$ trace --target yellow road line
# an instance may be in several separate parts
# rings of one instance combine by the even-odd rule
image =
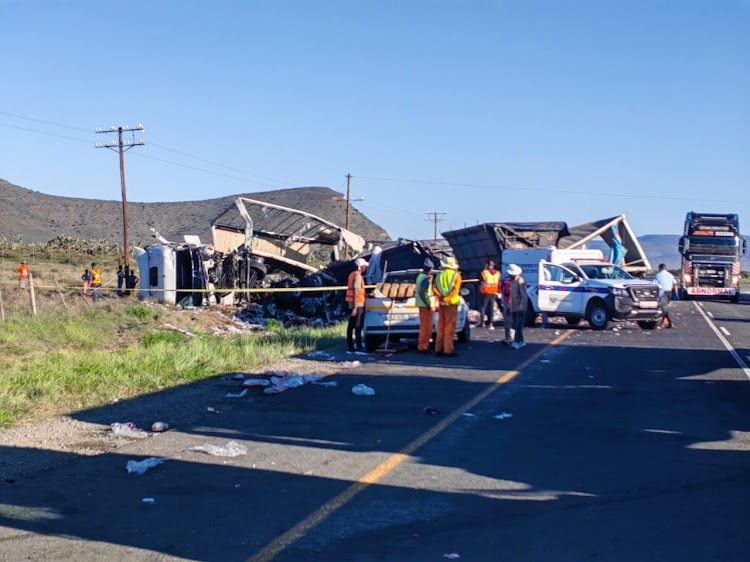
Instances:
[[[465,413],[477,405],[503,385],[510,382],[551,347],[556,346],[572,334],[574,330],[568,330],[559,336],[549,344],[522,363],[514,370],[507,372],[496,381],[419,437],[362,477],[342,492],[292,528],[281,535],[250,558],[248,562],[266,562],[271,560],[283,550],[299,539],[303,537],[312,529],[320,524],[331,514],[345,505],[358,494],[379,481],[404,461],[414,452],[435,437]]]

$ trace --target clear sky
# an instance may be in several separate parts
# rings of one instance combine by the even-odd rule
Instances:
[[[444,0],[250,1],[131,0],[126,2],[0,0],[0,177],[28,189],[55,195],[120,200],[119,163],[115,152],[94,148],[96,127],[144,124],[146,145],[126,152],[127,200],[142,202],[195,200],[288,187],[325,186],[344,192],[347,172],[352,174],[352,197],[366,199],[354,205],[395,237],[430,238],[434,229],[425,212],[445,212],[441,231],[481,222],[562,220],[572,225],[625,213],[637,234],[679,234],[686,211],[739,212],[746,231],[750,219],[750,0]]]

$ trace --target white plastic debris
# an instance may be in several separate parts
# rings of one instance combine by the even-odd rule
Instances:
[[[374,389],[366,385],[362,384],[357,384],[352,389],[352,393],[356,395],[366,396],[370,396],[375,394]]]
[[[466,417],[476,417],[475,414],[466,412],[462,414],[462,415]]]
[[[318,351],[313,351],[307,354],[309,355],[307,356],[313,358],[318,357],[326,359],[330,357],[330,355],[328,352],[320,350],[316,350]]]
[[[189,451],[200,452],[215,456],[234,457],[247,454],[247,447],[244,446],[232,440],[223,445],[219,446],[206,443],[206,444],[190,448]]]
[[[511,418],[513,415],[514,414],[504,412],[500,414],[493,416],[496,419],[501,419],[499,420]]]
[[[113,434],[118,437],[140,438],[140,439],[148,437],[148,433],[144,431],[138,430],[132,422],[115,422],[110,425]]]
[[[154,498],[146,497],[148,498],[143,498],[142,501],[143,503],[152,504],[156,502],[155,498]]]
[[[324,375],[318,374],[306,374],[302,375],[295,373],[283,372],[281,376],[273,375],[270,380],[270,386],[264,389],[264,394],[275,394],[288,391],[288,390],[307,384],[317,382],[324,377]]]
[[[539,362],[544,363],[548,364],[551,363],[551,360],[545,359],[543,359]]]
[[[352,369],[361,366],[361,362],[358,360],[354,360],[356,361],[346,361],[341,363],[341,367],[345,369]]]
[[[239,393],[228,393],[224,396],[227,398],[241,398],[245,396],[248,392],[248,391],[249,390],[245,389]]]
[[[241,385],[245,388],[249,388],[266,387],[270,385],[269,381],[265,379],[245,379]]]
[[[450,559],[457,559],[461,558],[461,555],[457,553],[451,553],[447,554],[444,554],[444,557]]]
[[[142,461],[137,461],[131,460],[127,462],[126,467],[129,474],[134,473],[138,474],[142,474],[146,472],[149,468],[152,468],[164,462],[163,459],[158,458],[154,457],[150,457]]]

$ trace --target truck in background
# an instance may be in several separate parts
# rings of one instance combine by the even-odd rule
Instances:
[[[529,308],[527,312],[527,323],[532,323],[538,314],[543,313],[549,317],[556,316],[564,317],[570,325],[575,325],[585,319],[593,330],[605,330],[611,321],[635,320],[642,329],[656,329],[663,320],[663,311],[660,306],[658,285],[652,281],[636,279],[622,268],[606,260],[601,250],[581,249],[550,249],[505,250],[502,255],[502,263],[515,263],[523,269],[523,277],[526,282],[529,299]]]
[[[678,250],[681,255],[680,292],[683,299],[699,296],[716,296],[728,298],[732,302],[738,302],[740,297],[741,260],[747,251],[747,245],[740,233],[738,214],[699,213],[690,211],[686,216],[683,235],[679,241]]]

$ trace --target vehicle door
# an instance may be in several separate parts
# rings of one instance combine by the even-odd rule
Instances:
[[[562,314],[581,314],[582,302],[581,279],[575,272],[561,265],[541,261],[539,269],[538,296],[538,305],[540,311]]]

